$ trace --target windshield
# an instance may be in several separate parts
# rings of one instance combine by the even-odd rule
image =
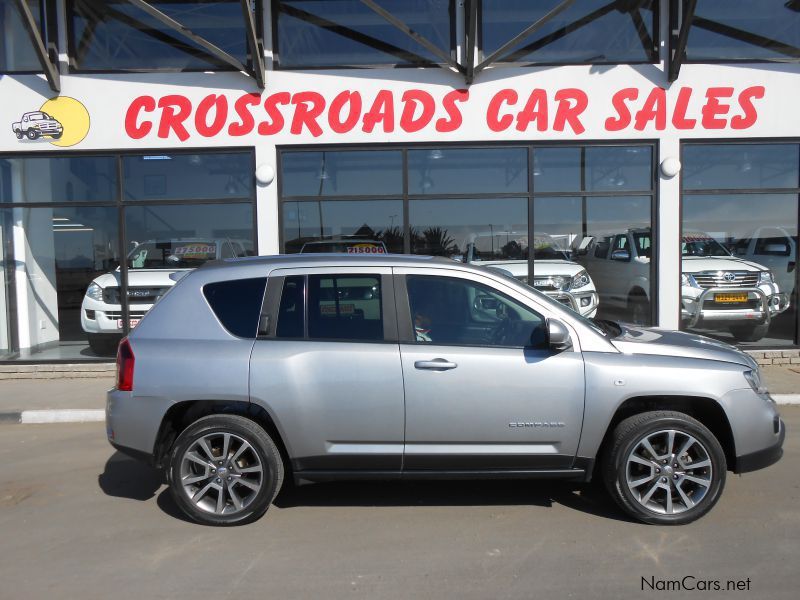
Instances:
[[[688,233],[683,236],[682,241],[681,252],[682,256],[687,256],[710,257],[712,256],[723,257],[731,256],[728,250],[718,242],[707,234],[703,233]]]
[[[29,116],[29,120],[43,120],[49,118],[46,114],[42,113],[34,113],[30,115]]]
[[[196,268],[208,261],[216,259],[218,254],[218,245],[226,242],[219,240],[173,240],[169,241],[150,241],[139,244],[128,256],[128,269],[167,269]],[[220,257],[227,255],[234,258],[235,254],[226,246],[227,252],[221,253]]]
[[[491,235],[482,235],[475,237],[473,241],[467,245],[467,262],[478,261],[491,261],[518,260],[523,261],[529,259],[529,239],[527,234],[512,232],[501,232]],[[534,260],[570,260],[567,252],[559,247],[554,239],[546,234],[534,235]]]

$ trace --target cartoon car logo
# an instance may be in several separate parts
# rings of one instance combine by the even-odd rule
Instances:
[[[61,139],[63,132],[63,127],[60,122],[46,113],[41,111],[30,112],[24,113],[19,122],[12,123],[12,129],[18,139],[22,139],[24,135],[30,140],[35,140],[42,136],[49,136],[55,139]]]
[[[60,96],[45,101],[38,110],[23,113],[20,120],[11,124],[12,131],[18,140],[26,138],[30,141],[45,140],[56,146],[66,147],[75,145],[84,139],[89,132],[90,122],[88,111],[82,103],[70,97]]]

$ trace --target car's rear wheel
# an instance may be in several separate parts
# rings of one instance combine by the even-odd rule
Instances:
[[[767,324],[762,324],[758,325],[747,325],[731,326],[730,329],[731,333],[737,341],[750,342],[755,342],[760,340],[767,335],[769,327]]]
[[[87,337],[90,349],[96,354],[100,356],[112,356],[116,354],[119,343],[121,339],[121,336],[106,335],[100,334],[87,334]]]
[[[179,507],[193,520],[203,524],[226,526],[244,524],[256,520],[265,513],[280,489],[284,475],[283,465],[278,448],[264,429],[249,419],[235,415],[212,415],[200,419],[183,431],[174,444],[169,461],[168,476],[172,495]]]
[[[700,422],[685,414],[671,411],[653,411],[632,416],[619,423],[612,435],[611,443],[603,459],[603,468],[606,487],[620,506],[631,516],[640,521],[653,524],[684,524],[693,521],[707,513],[718,500],[724,487],[727,467],[724,451],[715,436]]]
[[[14,132],[18,140],[23,138],[23,134],[21,130],[18,129]]]

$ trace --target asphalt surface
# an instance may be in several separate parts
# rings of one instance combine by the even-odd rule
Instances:
[[[556,482],[455,482],[320,484],[284,490],[262,520],[244,527],[221,529],[196,525],[182,519],[155,470],[115,452],[105,441],[103,424],[0,425],[0,598],[403,598],[581,598],[698,597],[796,598],[800,540],[800,407],[783,407],[789,432],[782,461],[769,469],[739,477],[730,475],[722,499],[709,515],[689,527],[655,527],[630,522],[597,487]],[[741,580],[749,592],[655,592],[641,582],[687,578],[688,584],[700,580]]]

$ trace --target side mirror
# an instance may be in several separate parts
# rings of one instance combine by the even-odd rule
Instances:
[[[796,267],[796,261],[789,261],[787,265],[787,272],[793,272]]]
[[[567,327],[560,321],[553,319],[548,319],[547,323],[548,339],[548,344],[551,349],[558,352],[569,350],[573,345]]]
[[[611,259],[617,261],[627,262],[631,260],[631,255],[629,251],[623,249],[613,250],[611,254]]]

